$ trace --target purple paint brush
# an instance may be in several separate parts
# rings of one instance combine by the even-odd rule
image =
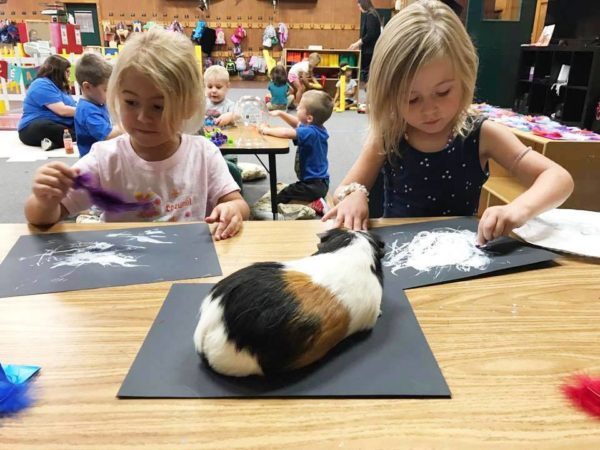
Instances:
[[[128,202],[122,199],[118,194],[106,191],[97,185],[93,179],[93,175],[89,173],[84,173],[75,178],[73,186],[74,189],[85,189],[88,193],[94,205],[103,210],[109,212],[115,212],[117,213],[149,208],[153,204],[150,202]]]

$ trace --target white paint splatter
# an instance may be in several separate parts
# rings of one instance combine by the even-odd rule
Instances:
[[[127,253],[145,249],[146,247],[130,245],[118,245],[107,242],[77,242],[65,244],[60,244],[56,247],[48,249],[44,253],[33,255],[29,257],[22,257],[18,260],[34,259],[36,260],[32,265],[40,267],[49,265],[49,269],[57,269],[63,267],[68,267],[73,269],[65,273],[59,274],[57,278],[52,279],[52,281],[65,281],[74,272],[80,267],[93,264],[97,264],[106,267],[141,267],[146,265],[137,264],[137,256]],[[49,244],[53,244],[57,241],[49,241]]]
[[[165,234],[162,230],[156,229],[150,229],[152,230],[147,230],[140,234],[135,235],[130,232],[114,233],[107,234],[107,237],[119,237],[126,238],[127,241],[135,241],[139,243],[169,244],[171,244],[174,242],[166,241],[162,241],[158,239],[163,238],[167,238]]]
[[[461,271],[468,272],[473,269],[480,270],[485,270],[491,261],[489,257],[480,249],[476,247],[476,234],[468,230],[459,230],[447,228],[419,232],[410,242],[399,244],[396,239],[391,246],[391,250],[387,252],[383,261],[383,265],[391,268],[392,275],[402,269],[410,267],[421,273],[436,270],[436,278],[444,268],[454,267]]]

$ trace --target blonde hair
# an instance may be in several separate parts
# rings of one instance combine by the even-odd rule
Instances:
[[[146,76],[154,83],[164,96],[164,106],[162,114],[162,121],[167,125],[169,132],[180,132],[185,120],[197,114],[204,116],[205,101],[203,91],[202,75],[199,69],[196,59],[193,44],[180,33],[169,32],[155,26],[147,32],[133,34],[119,53],[118,58],[109,81],[108,88],[107,104],[116,122],[121,124],[121,119],[119,103],[121,82],[128,71],[134,70]]]
[[[309,90],[302,95],[302,99],[305,105],[307,113],[313,116],[313,123],[316,125],[322,125],[331,117],[333,110],[333,100],[329,94],[323,91],[313,90]]]
[[[319,66],[317,65],[321,62],[321,58],[319,54],[315,52],[311,53],[310,53],[308,57],[309,64],[314,67]]]
[[[394,152],[399,154],[399,143],[406,130],[407,123],[402,116],[401,110],[408,103],[410,87],[416,73],[423,65],[438,57],[448,57],[453,62],[456,78],[462,85],[463,95],[458,113],[454,119],[453,132],[464,136],[472,130],[473,122],[469,117],[469,109],[473,99],[478,65],[478,55],[470,38],[456,14],[446,5],[436,0],[422,0],[402,9],[385,27],[375,47],[370,69],[368,96],[370,130],[373,136],[382,137],[384,151],[389,157]]]
[[[217,65],[212,65],[205,70],[204,75],[204,81],[211,79],[212,80],[221,81],[229,83],[230,79],[229,73],[223,66]]]

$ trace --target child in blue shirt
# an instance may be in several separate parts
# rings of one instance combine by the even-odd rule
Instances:
[[[292,139],[297,146],[296,161],[296,171],[299,181],[289,185],[280,192],[277,197],[277,203],[288,203],[292,201],[310,202],[318,201],[326,196],[329,186],[328,159],[327,160],[329,134],[323,125],[331,116],[333,109],[333,101],[330,95],[322,91],[315,90],[304,93],[298,106],[297,117],[280,110],[272,111],[271,115],[280,117],[293,128],[263,126],[259,130],[262,134]]]
[[[90,151],[91,146],[96,142],[111,139],[123,133],[118,127],[113,127],[106,104],[106,94],[108,81],[112,71],[112,66],[95,53],[87,53],[82,56],[76,67],[76,78],[81,88],[82,96],[76,107],[75,118],[75,128],[78,140],[77,141],[79,153],[82,158]]]
[[[285,67],[281,65],[277,65],[270,71],[270,76],[271,80],[268,85],[268,89],[271,95],[271,99],[267,104],[268,110],[286,110],[293,102],[294,96],[291,92],[290,86],[287,82],[287,75]]]

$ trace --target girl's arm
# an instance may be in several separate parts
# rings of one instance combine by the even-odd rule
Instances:
[[[348,195],[342,200],[338,200],[338,196],[346,186],[352,183],[358,183],[365,186],[370,191],[385,161],[385,155],[383,152],[383,145],[380,137],[375,137],[370,133],[360,155],[350,170],[334,193],[334,207],[321,219],[324,221],[335,218],[334,227],[344,227],[353,230],[366,230],[368,226],[369,212],[367,195],[360,190],[356,190]]]
[[[65,105],[65,102],[58,102],[45,105],[47,108],[56,114],[63,117],[74,117],[76,108],[72,106]]]
[[[334,196],[334,203],[338,204],[337,196],[343,187],[353,182],[356,182],[363,185],[370,191],[385,161],[385,155],[383,152],[383,143],[380,137],[374,137],[370,132],[359,156],[347,174],[342,181],[340,186],[336,190]]]
[[[486,209],[480,221],[478,232],[478,243],[482,244],[499,236],[506,235],[532,218],[547,210],[561,205],[572,193],[574,185],[571,175],[562,167],[534,150],[530,150],[509,130],[504,126],[488,120],[482,123],[480,149],[480,156],[483,162],[492,159],[514,175],[523,184],[529,186],[527,190],[507,205],[491,207]]]

